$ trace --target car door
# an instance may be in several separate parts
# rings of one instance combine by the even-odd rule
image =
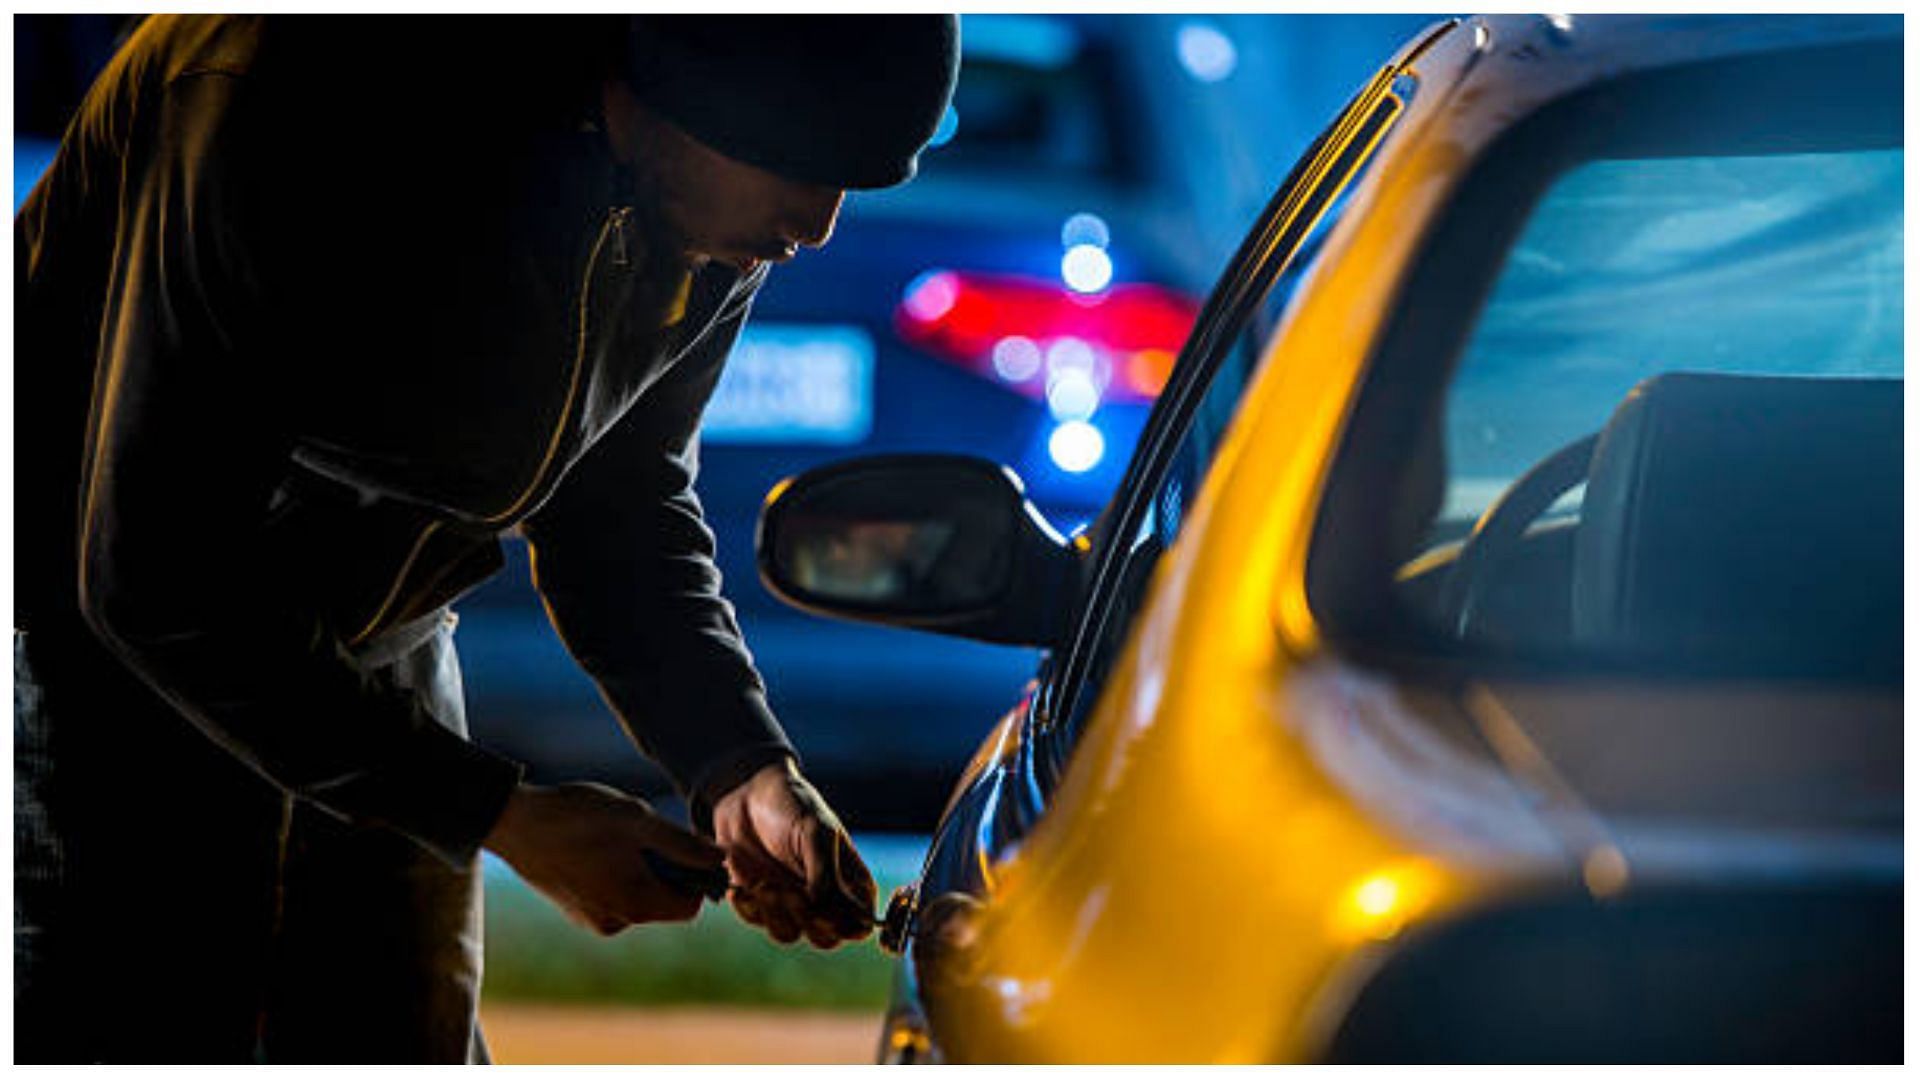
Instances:
[[[1394,65],[1374,77],[1308,150],[1259,217],[1213,291],[1136,448],[1116,494],[1091,528],[1072,542],[1084,554],[1081,599],[1067,622],[1072,635],[1049,654],[1019,705],[1004,718],[964,776],[937,829],[920,881],[895,897],[882,934],[905,953],[880,1054],[884,1061],[909,1062],[936,1056],[921,989],[949,955],[936,930],[952,912],[992,901],[994,866],[1024,838],[1043,812],[1142,600],[1161,553],[1172,544],[1261,356],[1261,346],[1287,290],[1275,288],[1357,175],[1402,108],[1412,85]]]

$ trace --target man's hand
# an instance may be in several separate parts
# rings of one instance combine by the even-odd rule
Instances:
[[[865,937],[872,931],[876,886],[836,815],[790,760],[765,767],[717,801],[712,817],[715,839],[725,852],[733,884],[733,907],[745,922],[763,927],[776,942],[791,943],[803,935],[815,946],[824,949]]]
[[[689,920],[698,912],[703,898],[697,893],[684,892],[652,875],[643,852],[652,851],[665,860],[703,870],[717,870],[724,862],[720,848],[655,813],[645,802],[600,784],[572,783],[550,787],[522,784],[514,793],[484,845],[505,860],[525,880],[576,922],[607,936],[635,923]]]

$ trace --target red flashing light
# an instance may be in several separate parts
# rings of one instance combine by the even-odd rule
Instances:
[[[1009,338],[1026,338],[1044,352],[1063,340],[1077,340],[1092,348],[1099,362],[1108,400],[1150,401],[1160,392],[1199,311],[1190,298],[1156,285],[1122,283],[1095,295],[1078,295],[1054,283],[1028,278],[942,271],[917,278],[897,310],[896,327],[907,342],[1035,398],[1045,397],[1047,378],[1045,365],[1028,377],[1016,379],[994,370],[994,347]]]

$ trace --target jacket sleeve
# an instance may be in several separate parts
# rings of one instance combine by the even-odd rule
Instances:
[[[698,458],[697,425],[752,301],[749,293],[736,297],[708,331],[576,465],[551,499],[521,527],[532,548],[534,579],[557,631],[576,660],[591,675],[635,742],[664,769],[687,798],[696,827],[707,829],[713,801],[764,765],[795,754],[772,712],[714,565],[714,542],[694,489]]]
[[[128,137],[114,269],[106,299],[82,489],[80,587],[85,618],[116,655],[215,741],[283,788],[347,819],[393,827],[457,865],[473,855],[520,777],[520,767],[474,746],[437,722],[413,693],[353,666],[336,633],[302,597],[301,567],[285,565],[264,540],[272,526],[275,492],[288,464],[281,385],[266,338],[247,325],[258,291],[243,207],[251,192],[229,173],[236,151],[230,118],[235,79],[210,74],[182,76],[160,93]]]

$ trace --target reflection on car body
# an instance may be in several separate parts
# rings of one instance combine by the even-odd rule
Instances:
[[[853,618],[1025,641],[1047,649],[1040,673],[976,755],[948,806],[918,883],[895,900],[885,932],[905,953],[880,1052],[885,1061],[1895,1060],[1901,1052],[1901,422],[1903,302],[1901,24],[1886,18],[1553,18],[1448,23],[1409,44],[1331,126],[1282,186],[1208,300],[1111,502],[1087,531],[1063,542],[1030,520],[1016,482],[947,516],[999,541],[1008,584],[973,609],[893,611],[881,600],[800,591],[778,551],[804,541],[814,475],[781,486],[762,515],[762,573],[777,593]],[[1270,337],[1257,331],[1274,282],[1302,249],[1313,255]],[[831,477],[914,486],[912,465],[836,465]]]

